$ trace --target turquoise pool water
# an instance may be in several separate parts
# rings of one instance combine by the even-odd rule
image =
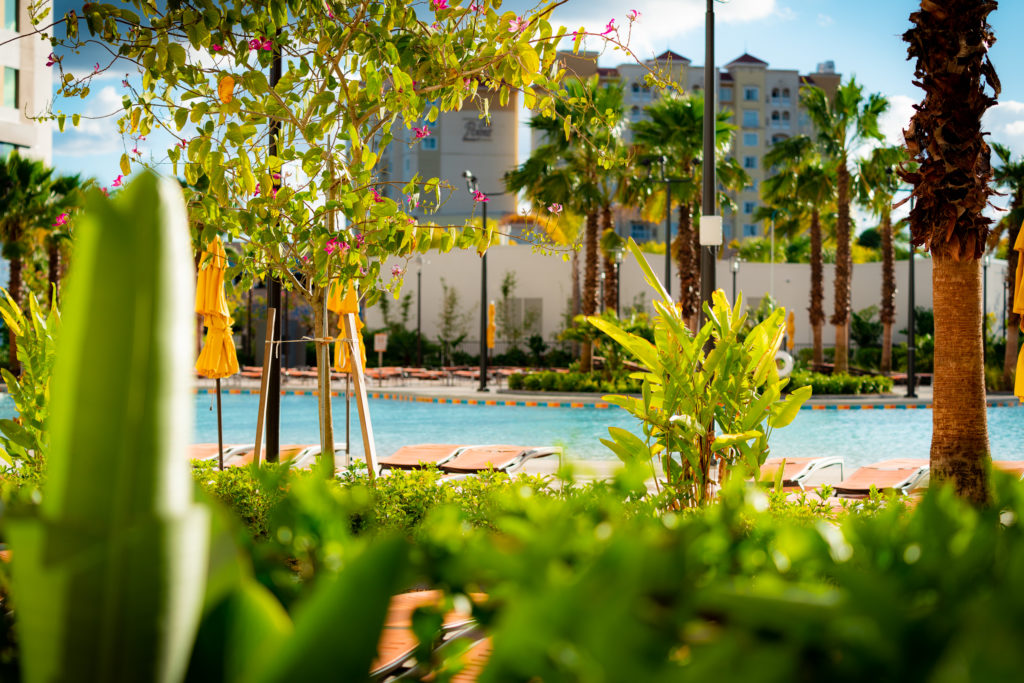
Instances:
[[[409,443],[512,443],[532,445],[561,445],[570,456],[588,459],[613,459],[611,452],[598,441],[607,437],[607,427],[616,426],[640,433],[637,421],[620,409],[512,407],[418,403],[370,398],[370,412],[378,454],[387,454]],[[928,457],[931,435],[931,410],[802,410],[790,426],[773,432],[770,441],[773,456],[796,457],[824,455],[843,455],[848,465],[855,466],[894,457]],[[995,459],[1024,460],[1024,406],[989,408],[988,413],[991,450]],[[281,443],[315,443],[318,439],[316,402],[312,396],[282,396]],[[250,395],[222,396],[226,442],[252,442],[255,432],[257,397]],[[198,442],[216,442],[216,415],[212,395],[196,395],[197,421],[194,440]],[[352,403],[351,451],[358,456],[363,453],[357,413]],[[344,441],[344,402],[334,399],[336,442]]]

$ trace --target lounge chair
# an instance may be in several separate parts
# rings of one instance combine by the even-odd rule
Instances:
[[[561,457],[562,449],[558,447],[526,447],[510,445],[496,445],[492,446],[473,446],[462,449],[456,456],[439,463],[440,470],[455,474],[470,474],[490,469],[510,473],[522,468],[527,461],[537,458],[555,455]]]
[[[191,444],[188,448],[188,459],[201,461],[208,460],[217,460],[219,449],[218,443],[201,443],[199,444]],[[245,447],[237,444],[224,444],[224,450],[225,460],[236,449]]]
[[[1024,461],[993,461],[992,464],[995,469],[1008,473],[1017,477],[1017,478],[1024,479]]]
[[[308,454],[314,446],[307,444],[290,444],[279,446],[279,462],[289,462],[290,467],[298,469],[310,466],[315,460]],[[225,453],[225,466],[242,466],[252,464],[256,447],[252,444],[232,449],[231,454]],[[266,461],[266,448],[261,450],[261,458]]]
[[[438,465],[453,458],[468,446],[463,445],[443,444],[419,444],[402,447],[393,454],[378,460],[378,464],[381,469],[415,469],[433,465]]]
[[[871,485],[880,491],[897,491],[903,494],[908,494],[913,491],[927,486],[929,475],[929,461],[925,459],[893,459],[861,467],[835,487],[836,495],[843,498],[864,498],[869,496]]]
[[[825,457],[789,458],[772,457],[767,459],[760,469],[760,482],[772,485],[776,479],[779,467],[784,464],[782,476],[782,487],[784,491],[803,491],[813,489],[824,484],[838,485],[843,479],[843,458],[836,456]]]

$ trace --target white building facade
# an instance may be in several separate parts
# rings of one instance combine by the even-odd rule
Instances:
[[[0,74],[0,158],[15,150],[24,156],[50,163],[52,155],[52,134],[49,124],[34,121],[27,117],[44,112],[52,90],[52,68],[45,65],[51,49],[49,42],[30,35],[32,28],[29,20],[27,0],[0,0],[2,23],[0,32]]]

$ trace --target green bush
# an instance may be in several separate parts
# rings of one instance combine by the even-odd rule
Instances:
[[[597,373],[541,371],[525,374],[517,374],[509,377],[508,386],[509,390],[520,390],[538,392],[582,393],[637,393],[641,390],[639,381],[629,377],[625,372],[611,373],[609,378]]]
[[[790,376],[789,388],[793,389],[806,386],[812,387],[812,395],[863,394],[887,393],[893,390],[893,381],[890,377],[869,375],[853,376],[843,373],[830,375],[801,370],[795,370]]]

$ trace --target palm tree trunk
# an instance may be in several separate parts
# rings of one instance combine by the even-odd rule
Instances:
[[[981,299],[982,291],[979,260],[974,258],[957,261],[943,254],[933,253],[933,299],[935,324],[933,434],[931,448],[931,469],[933,480],[955,483],[957,495],[975,503],[982,504],[988,501],[987,478],[989,459],[982,338]]]
[[[10,259],[10,271],[8,292],[18,308],[22,309],[22,277],[23,263],[20,257]],[[17,349],[16,336],[13,329],[9,329],[9,345],[8,368],[13,375],[18,376],[20,372],[20,366],[17,359]]]
[[[602,252],[602,266],[605,276],[604,299],[601,304],[604,311],[615,311],[616,304],[615,299],[616,286],[615,279],[615,263],[610,252]],[[614,223],[611,206],[606,204],[602,209],[601,222],[601,234],[604,235],[609,231],[614,231]]]
[[[837,212],[836,235],[837,242],[835,287],[834,294],[834,311],[830,322],[835,326],[836,335],[835,352],[835,373],[848,372],[848,329],[851,306],[852,267],[849,188],[850,178],[845,154],[840,157],[837,172]]]
[[[579,255],[578,249],[573,249],[571,257],[571,315],[570,324],[572,324],[576,317],[580,315],[582,311]],[[580,352],[580,348],[578,342],[572,342],[571,351],[574,356]]]
[[[695,256],[694,241],[694,234],[691,209],[690,205],[684,202],[679,205],[679,214],[677,235],[672,244],[679,275],[680,286],[678,300],[682,317],[688,320],[694,317],[697,311],[697,303],[699,296],[699,263]]]
[[[825,320],[824,305],[822,235],[819,210],[813,209],[811,216],[810,230],[811,266],[811,280],[809,314],[813,338],[813,364],[819,369],[823,362],[822,333]]]
[[[55,240],[50,240],[48,247],[48,272],[49,294],[48,298],[52,297],[53,303],[59,303],[59,299],[61,275],[61,251],[59,243]]]
[[[895,319],[895,295],[896,285],[894,267],[894,259],[893,236],[890,212],[887,208],[882,211],[881,222],[881,245],[883,258],[881,303],[880,310],[880,320],[883,325],[883,339],[880,366],[881,372],[886,375],[891,374],[892,329]]]
[[[1019,336],[1020,316],[1014,312],[1015,276],[1018,265],[1019,253],[1013,248],[1018,237],[1020,226],[1015,225],[1010,227],[1008,234],[1009,254],[1008,252],[1006,277],[1008,284],[1008,291],[1006,299],[1006,343],[1002,381],[1002,387],[1010,391],[1013,387],[1014,377],[1017,361]]]
[[[596,212],[589,212],[586,217],[585,236],[585,261],[582,306],[583,304],[583,314],[588,316],[596,314],[596,307],[598,260],[598,216]],[[590,372],[592,368],[592,343],[584,340],[581,351],[580,368],[582,372]]]

